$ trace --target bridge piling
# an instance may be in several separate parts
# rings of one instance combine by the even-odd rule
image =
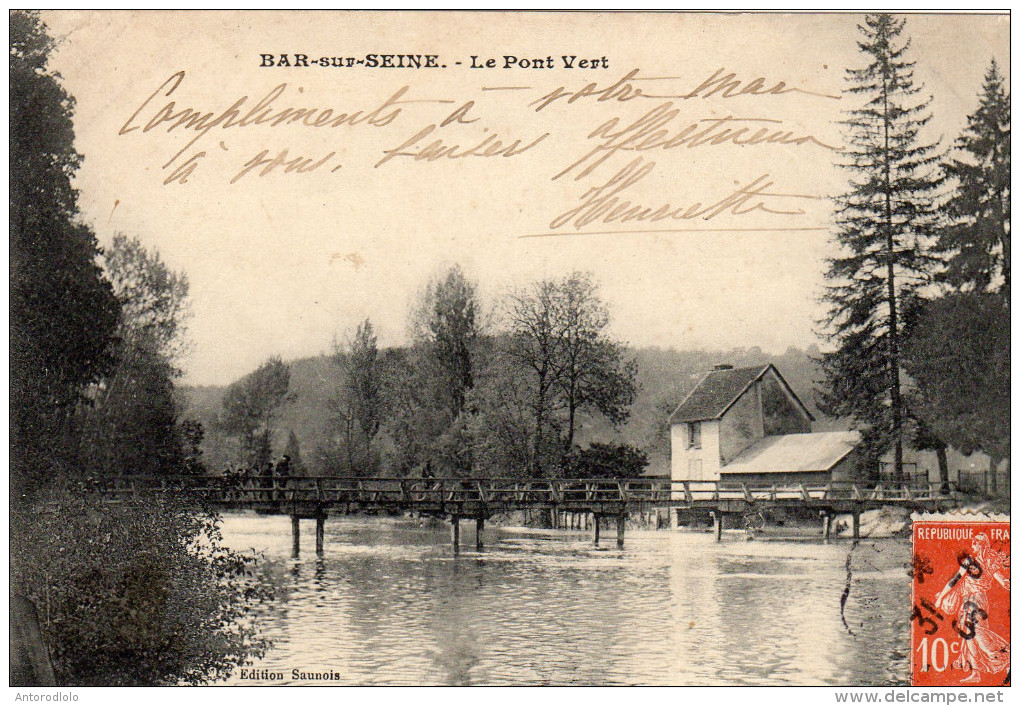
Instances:
[[[723,520],[724,516],[722,512],[714,511],[710,513],[713,521],[713,530],[716,542],[721,542],[723,526]]]
[[[858,508],[852,512],[852,535],[853,539],[860,539],[860,509]]]
[[[827,544],[830,539],[832,519],[832,515],[827,511],[821,511],[822,521],[822,533],[823,539]]]
[[[292,535],[292,557],[297,558],[300,554],[300,521],[297,515],[291,515]]]
[[[625,536],[627,515],[625,512],[617,516],[617,547],[621,549],[624,547]]]
[[[485,520],[482,516],[476,519],[476,550],[480,552],[483,550],[483,535]]]
[[[451,518],[452,542],[454,552],[458,554],[460,546],[460,533],[459,516],[453,515]]]
[[[594,544],[596,547],[599,545],[600,535],[600,516],[597,514],[593,514],[593,528]]]
[[[316,554],[320,557],[322,557],[324,553],[324,536],[325,522],[326,518],[325,514],[319,514],[316,518]]]

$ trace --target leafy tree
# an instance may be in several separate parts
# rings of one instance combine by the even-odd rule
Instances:
[[[504,336],[495,342],[496,349],[487,365],[480,370],[468,404],[478,412],[470,421],[475,467],[483,477],[528,476],[532,466],[533,405],[534,390],[527,372],[513,356],[509,356]]]
[[[203,458],[202,444],[205,436],[205,427],[201,422],[191,419],[184,419],[181,423],[180,427],[183,451],[183,472],[188,475],[203,475],[208,471]]]
[[[121,307],[121,316],[117,334],[120,340],[130,345],[137,339],[144,339],[146,346],[153,348],[171,364],[176,362],[186,345],[184,337],[185,326],[190,313],[188,307],[189,284],[186,275],[171,270],[162,260],[157,251],[148,251],[139,239],[119,233],[114,236],[111,246],[103,255],[105,270]]]
[[[77,194],[70,181],[82,158],[75,150],[72,116],[74,102],[46,65],[53,45],[36,13],[17,11],[10,13],[10,138],[9,142],[10,250],[10,334],[11,492],[15,501],[27,499],[58,467],[71,468],[75,463],[62,463],[61,452],[67,450],[68,423],[84,392],[113,366],[110,343],[118,320],[118,304],[96,261],[99,250],[92,231],[78,221]]]
[[[938,438],[967,454],[981,450],[990,456],[990,478],[994,480],[999,461],[1009,456],[1010,428],[1010,310],[996,293],[965,292],[952,294],[924,304],[905,346],[905,367],[916,386],[911,398],[918,415]]]
[[[837,242],[843,247],[841,255],[829,261],[827,292],[823,300],[830,305],[826,333],[837,349],[824,355],[821,362],[827,383],[819,398],[824,413],[852,417],[861,430],[871,461],[891,446],[894,452],[894,478],[902,479],[905,412],[901,389],[901,311],[931,279],[938,262],[929,251],[937,226],[936,197],[941,182],[932,170],[938,159],[937,146],[922,142],[919,132],[930,119],[929,100],[918,97],[922,88],[913,82],[913,62],[906,60],[910,42],[900,38],[905,22],[886,14],[868,15],[859,29],[863,38],[858,44],[867,64],[861,69],[848,69],[846,95],[857,104],[848,113],[844,167],[853,172],[848,193],[836,199]]]
[[[567,450],[572,448],[578,423],[577,414],[583,410],[596,411],[617,425],[626,421],[635,396],[636,362],[623,360],[623,346],[609,339],[605,332],[610,320],[608,309],[597,295],[597,287],[589,273],[574,272],[559,284],[560,314],[564,319],[563,334],[564,338],[562,374],[557,386],[563,398],[567,416],[565,446]]]
[[[475,283],[467,279],[460,267],[455,264],[443,275],[433,280],[425,287],[411,315],[411,330],[414,341],[414,355],[404,383],[419,389],[411,396],[422,402],[414,413],[422,425],[416,444],[419,449],[418,463],[434,460],[454,475],[469,475],[473,464],[466,430],[470,422],[461,415],[470,415],[466,402],[474,385],[477,352],[482,326],[481,308]]]
[[[459,265],[454,265],[442,276],[431,281],[421,295],[411,323],[413,336],[421,354],[423,368],[435,382],[434,386],[441,402],[452,420],[463,411],[465,398],[473,383],[472,349],[480,333],[480,307],[475,283],[468,280]]]
[[[506,305],[506,312],[510,327],[509,355],[528,376],[530,389],[531,421],[529,467],[533,475],[541,476],[545,468],[558,460],[561,447],[554,417],[560,401],[555,393],[562,377],[564,351],[566,344],[565,323],[560,315],[560,302],[556,283],[546,280],[511,294]]]
[[[51,473],[55,466],[92,472],[91,456],[74,452],[91,447],[80,423],[117,410],[116,439],[103,439],[118,468],[131,467],[132,445],[151,436],[168,440],[166,466],[188,467],[187,448],[165,435],[173,418],[173,368],[167,351],[179,332],[141,324],[141,313],[160,309],[143,295],[162,290],[151,282],[117,291],[127,305],[123,317],[113,290],[96,263],[98,248],[90,230],[77,222],[76,194],[69,184],[81,157],[73,150],[72,101],[45,66],[52,43],[35,13],[11,12],[10,106],[12,492],[15,498],[40,501],[11,503],[11,589],[36,604],[59,684],[80,685],[201,683],[218,679],[265,650],[267,643],[250,619],[251,610],[269,597],[267,584],[252,572],[254,560],[222,548],[214,516],[169,494],[156,494],[142,503],[108,504],[72,473]],[[139,245],[131,259],[146,274],[157,273]],[[188,428],[186,438],[193,440],[198,430]],[[175,314],[162,322],[181,321]]]
[[[252,373],[229,386],[224,395],[219,423],[226,434],[239,438],[244,462],[259,468],[271,462],[274,425],[279,408],[288,400],[290,373],[289,366],[283,363],[278,355],[268,360]]]
[[[628,444],[608,444],[593,442],[587,449],[575,449],[565,457],[562,464],[563,472],[572,478],[631,478],[640,476],[648,464],[648,457],[644,452]]]
[[[180,472],[184,464],[183,431],[179,424],[179,407],[172,382],[180,374],[174,363],[183,347],[184,322],[187,316],[188,283],[186,277],[170,270],[155,252],[148,252],[138,239],[117,234],[104,257],[105,269],[121,307],[115,347],[116,365],[111,375],[104,377],[93,393],[91,405],[80,411],[82,454],[96,468],[108,474],[132,473],[171,474]]]
[[[532,390],[532,438],[531,469],[537,475],[556,462],[572,447],[581,412],[600,413],[616,425],[625,421],[635,394],[636,364],[623,361],[623,346],[611,340],[606,333],[610,318],[606,305],[597,297],[597,288],[589,274],[575,272],[559,281],[546,280],[513,293],[505,306],[511,331],[508,353],[528,377]]]
[[[385,464],[396,475],[415,475],[430,461],[436,473],[446,468],[437,468],[435,442],[451,425],[449,414],[438,405],[433,395],[432,383],[422,369],[418,353],[412,349],[401,348],[384,350],[380,356],[380,376],[385,419],[380,428],[380,437],[384,437],[392,445],[384,459]]]
[[[375,466],[372,462],[372,442],[380,429],[382,413],[382,397],[377,340],[371,322],[367,319],[360,324],[346,345],[334,344],[333,363],[340,372],[342,377],[334,404],[333,423],[342,436],[343,454],[346,460],[347,472],[352,475],[358,473],[358,466],[364,467]]]
[[[994,493],[998,463],[1009,454],[1009,417],[1010,175],[1010,106],[994,59],[986,73],[978,108],[971,116],[945,169],[954,187],[946,207],[949,224],[941,232],[937,245],[947,264],[941,278],[945,288],[931,301],[920,302],[908,328],[905,344],[905,367],[915,385],[910,398],[918,419],[920,445],[941,450],[940,466],[942,470],[946,441],[966,453],[980,450],[990,455],[990,488]]]
[[[1010,288],[1010,97],[1005,90],[997,64],[993,60],[985,76],[978,109],[969,117],[967,126],[955,145],[957,155],[948,161],[945,168],[955,187],[945,210],[953,223],[942,231],[937,245],[949,257],[943,279],[955,290],[978,292],[999,291],[1008,304]]]
[[[183,439],[179,422],[179,410],[174,392],[174,369],[159,354],[152,342],[136,338],[132,343],[123,343],[117,348],[124,352],[112,377],[102,382],[93,403],[79,411],[77,431],[81,447],[80,456],[92,470],[105,475],[131,474],[170,475],[182,472],[184,461]]]

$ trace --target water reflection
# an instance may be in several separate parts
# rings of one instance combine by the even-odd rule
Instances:
[[[464,548],[456,558],[449,545],[449,530],[384,519],[331,519],[327,524],[326,555],[290,558],[290,526],[287,518],[230,516],[224,520],[224,537],[234,548],[254,548],[266,554],[265,568],[278,588],[277,600],[263,618],[275,647],[255,668],[281,672],[338,672],[345,684],[904,684],[908,669],[909,543],[900,539],[857,543],[746,542],[736,534],[717,546],[709,535],[663,532],[630,532],[626,549],[594,548],[586,534],[489,529],[483,554]],[[839,604],[847,579],[847,552],[851,552],[851,590],[843,611]],[[236,672],[229,683],[255,683]]]

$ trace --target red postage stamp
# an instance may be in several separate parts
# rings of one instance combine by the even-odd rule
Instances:
[[[993,685],[1010,684],[1010,524],[1006,522],[918,521],[913,524],[912,610],[911,615],[911,684],[920,686]]]

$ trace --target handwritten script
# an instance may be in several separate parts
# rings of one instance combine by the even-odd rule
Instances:
[[[527,161],[529,171],[552,184],[578,183],[565,198],[562,186],[548,199],[547,231],[521,237],[675,230],[810,230],[794,222],[820,194],[789,192],[782,187],[783,175],[774,168],[777,152],[793,163],[803,153],[837,153],[841,148],[834,140],[805,128],[798,112],[806,101],[835,101],[839,97],[766,77],[741,77],[721,67],[694,78],[647,76],[635,68],[612,80],[553,86],[484,86],[459,96],[431,93],[429,88],[402,84],[371,98],[364,94],[314,97],[295,84],[281,83],[263,91],[217,99],[218,105],[201,105],[190,91],[187,72],[172,73],[128,111],[118,131],[119,139],[166,141],[166,159],[158,165],[164,187],[185,188],[199,176],[220,177],[233,189],[265,179],[339,179],[361,170],[435,169],[437,165],[489,159],[496,175],[502,163]],[[715,182],[700,193],[676,192],[677,174],[691,175],[693,165],[712,163]],[[507,123],[507,108],[517,108],[526,117]],[[320,151],[321,139],[308,139],[310,133],[339,145]],[[756,228],[762,217],[774,217],[779,225]],[[757,163],[756,155],[773,160],[773,169]],[[792,93],[799,98],[793,109],[787,98]],[[265,145],[251,151],[252,137]],[[247,147],[231,149],[236,138]],[[498,98],[499,108],[486,110]]]

